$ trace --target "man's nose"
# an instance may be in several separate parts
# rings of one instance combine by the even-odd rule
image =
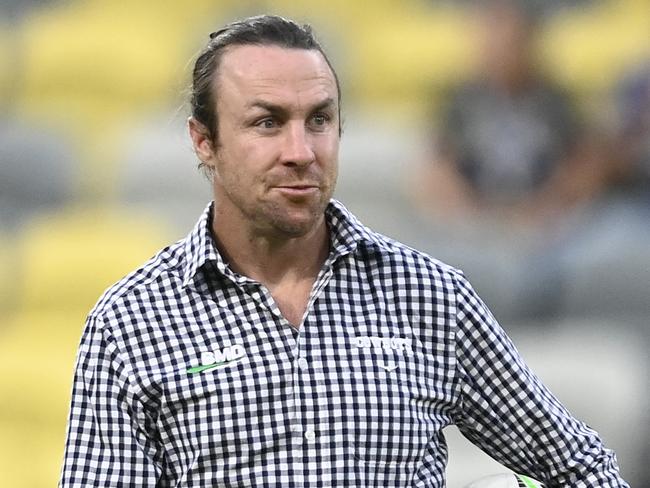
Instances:
[[[315,155],[313,150],[312,143],[304,123],[296,121],[287,124],[282,150],[282,161],[285,165],[300,166],[307,166],[315,160]]]

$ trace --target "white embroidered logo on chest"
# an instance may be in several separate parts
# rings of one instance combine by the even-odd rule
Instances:
[[[221,349],[216,348],[212,351],[203,352],[201,356],[201,365],[192,367],[186,370],[189,373],[198,373],[231,365],[236,363],[246,356],[246,352],[243,346],[237,344],[232,346],[228,346]]]
[[[377,352],[388,351],[397,351],[402,352],[408,355],[413,353],[411,339],[394,337],[389,338],[373,336],[359,336],[355,338],[355,345],[361,349],[373,349]],[[389,372],[395,371],[398,367],[397,365],[391,362],[390,364],[379,363],[378,366]]]
[[[355,338],[357,347],[365,349],[372,348],[380,350],[395,350],[404,351],[407,353],[412,353],[412,343],[411,339],[405,338],[398,338],[396,337],[388,338],[372,336],[360,336]]]

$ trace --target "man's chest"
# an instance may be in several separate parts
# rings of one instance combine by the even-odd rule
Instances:
[[[221,473],[267,462],[279,455],[302,455],[318,447],[317,457],[339,455],[353,463],[378,463],[386,467],[412,466],[420,459],[429,440],[449,422],[454,400],[453,360],[448,335],[443,332],[436,333],[434,325],[414,324],[394,310],[383,307],[360,306],[353,302],[334,309],[325,297],[313,305],[299,331],[265,308],[229,310],[217,307],[209,314],[202,314],[168,328],[168,332],[155,347],[159,352],[159,368],[149,361],[148,378],[144,381],[156,395],[159,436],[173,464],[184,465],[192,455],[206,469]]]

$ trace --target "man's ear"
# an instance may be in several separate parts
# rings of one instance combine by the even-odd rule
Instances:
[[[194,150],[197,156],[206,166],[211,167],[213,166],[212,161],[214,157],[214,147],[207,128],[200,122],[191,116],[188,119],[188,127],[190,136],[192,140]]]

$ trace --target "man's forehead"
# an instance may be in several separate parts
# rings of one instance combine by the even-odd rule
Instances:
[[[218,78],[217,83],[227,81],[237,84],[260,85],[278,83],[289,83],[319,86],[336,90],[336,82],[332,71],[324,57],[318,50],[288,48],[272,45],[243,45],[229,47],[223,55],[218,71]]]

